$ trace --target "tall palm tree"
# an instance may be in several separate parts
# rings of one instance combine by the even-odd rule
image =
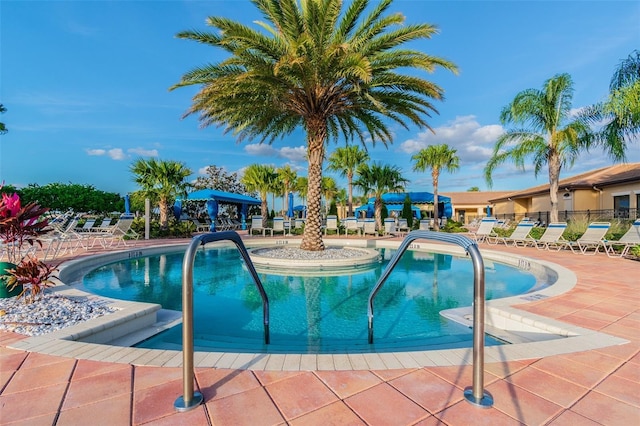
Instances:
[[[640,51],[636,50],[618,65],[610,82],[610,93],[607,100],[585,109],[583,116],[590,122],[601,126],[600,130],[596,133],[596,143],[603,147],[615,161],[624,160],[626,156],[627,144],[634,141],[640,132]]]
[[[327,170],[339,172],[341,176],[346,177],[348,185],[348,216],[353,216],[353,193],[352,191],[354,174],[359,166],[365,163],[369,160],[369,156],[367,152],[361,149],[356,145],[347,145],[349,146],[337,148],[328,158],[329,163]]]
[[[388,127],[390,121],[407,128],[411,124],[424,128],[430,128],[426,120],[436,110],[432,102],[442,99],[443,91],[439,86],[417,75],[414,71],[432,72],[438,67],[457,72],[455,65],[443,59],[405,46],[410,42],[429,38],[437,33],[437,28],[429,24],[405,24],[401,13],[385,14],[394,0],[380,0],[369,5],[370,0],[352,0],[343,9],[343,0],[251,0],[266,20],[258,22],[259,31],[223,17],[208,17],[207,24],[214,28],[213,32],[191,31],[180,32],[177,36],[224,49],[227,54],[224,61],[191,70],[171,89],[193,85],[202,86],[185,115],[198,114],[202,126],[222,125],[241,139],[259,137],[262,142],[271,143],[277,138],[291,134],[298,127],[304,128],[307,140],[308,170],[308,216],[300,248],[307,250],[323,250],[320,210],[322,171],[326,143],[343,137],[347,143],[352,140],[392,143],[392,135]]]
[[[261,214],[263,222],[261,226],[265,227],[267,226],[268,210],[267,197],[269,192],[271,192],[273,187],[273,182],[277,179],[277,174],[273,166],[258,164],[252,164],[246,168],[242,177],[241,181],[246,187],[250,191],[258,192],[261,200]]]
[[[398,166],[383,165],[379,163],[375,163],[370,166],[366,164],[361,165],[358,169],[358,179],[354,181],[354,185],[361,188],[365,194],[375,197],[374,204],[374,215],[378,229],[382,229],[382,210],[383,204],[382,195],[387,192],[398,192],[404,189],[404,185],[409,181],[402,176],[401,170]]]
[[[325,213],[328,214],[329,208],[331,203],[336,196],[338,192],[338,188],[336,182],[333,178],[329,177],[322,177],[322,194],[325,200]]]
[[[157,160],[152,158],[147,160],[143,159],[138,159],[131,165],[130,170],[134,175],[134,181],[139,185],[144,196],[149,198],[158,203],[160,218],[160,225],[165,230],[168,226],[169,209],[177,197],[186,197],[189,184],[184,180],[193,172],[181,162],[166,160]]]
[[[8,132],[8,130],[5,125],[4,123],[0,122],[0,134],[4,134]],[[5,113],[7,110],[2,103],[1,105],[0,103],[0,113]]]
[[[289,208],[288,201],[288,195],[293,189],[295,185],[297,178],[297,173],[288,165],[277,169],[278,178],[281,182],[283,187],[282,197],[283,195],[283,215],[285,215]]]
[[[450,148],[447,144],[442,144],[438,145],[431,145],[415,154],[411,159],[415,161],[414,170],[423,172],[431,168],[432,181],[433,183],[434,207],[434,230],[439,231],[438,185],[441,170],[452,172],[456,171],[459,167],[459,158],[456,153],[458,150]]]
[[[588,149],[592,141],[592,134],[586,122],[571,116],[573,84],[569,74],[559,74],[547,80],[541,90],[527,89],[517,94],[510,104],[504,107],[500,116],[502,124],[524,125],[528,127],[511,129],[498,138],[491,157],[485,167],[484,172],[488,185],[492,187],[492,173],[501,164],[509,160],[513,161],[518,168],[523,169],[527,158],[532,158],[536,177],[545,165],[547,165],[550,188],[550,222],[558,222],[558,184],[562,167],[571,167],[579,154]]]

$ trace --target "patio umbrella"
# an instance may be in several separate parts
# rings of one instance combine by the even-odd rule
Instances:
[[[294,217],[293,204],[294,199],[293,194],[292,192],[289,192],[288,197],[288,205],[287,216],[290,218]]]

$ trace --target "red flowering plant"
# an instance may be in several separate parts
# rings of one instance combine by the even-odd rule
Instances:
[[[27,244],[31,246],[37,244],[41,246],[42,244],[38,237],[47,232],[48,222],[46,218],[42,220],[41,216],[50,209],[44,208],[34,202],[30,202],[26,206],[22,207],[18,194],[9,195],[3,192],[0,202],[0,241],[3,245],[6,251],[9,262],[16,264],[20,262],[24,256],[24,249]]]
[[[6,279],[6,284],[10,291],[13,291],[17,286],[22,285],[23,290],[17,297],[25,296],[26,303],[31,303],[35,301],[44,294],[44,289],[55,285],[51,278],[58,278],[51,275],[58,270],[58,265],[49,265],[39,260],[34,256],[28,255],[20,261],[20,263],[14,268],[6,270],[9,275]]]

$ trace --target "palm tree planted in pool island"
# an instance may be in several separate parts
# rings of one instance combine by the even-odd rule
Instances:
[[[385,144],[393,142],[387,121],[393,122],[407,128],[410,123],[422,128],[429,128],[426,118],[437,111],[431,101],[443,99],[443,91],[439,86],[416,75],[400,74],[399,69],[432,72],[438,67],[456,72],[456,66],[447,60],[401,46],[412,41],[430,38],[438,29],[430,24],[404,24],[404,17],[399,13],[385,14],[393,0],[374,2],[369,8],[369,0],[354,0],[343,9],[343,0],[252,0],[253,4],[262,12],[265,21],[257,22],[260,31],[224,17],[208,17],[207,23],[215,32],[183,31],[176,36],[224,49],[229,55],[226,60],[190,70],[173,88],[195,85],[201,86],[185,115],[198,114],[202,126],[219,125],[238,136],[240,141],[247,138],[260,138],[260,142],[272,143],[276,139],[290,134],[300,126],[306,131],[308,162],[308,202],[307,219],[300,247],[306,250],[323,250],[320,204],[321,198],[322,166],[327,142],[343,137],[348,142],[355,139],[364,144],[367,139]]]
[[[456,171],[459,167],[459,158],[456,153],[457,151],[444,144],[432,145],[423,149],[411,158],[416,162],[414,166],[414,170],[419,171],[424,171],[430,168],[432,177],[434,204],[434,230],[439,231],[438,187],[440,172],[443,169],[452,172]]]

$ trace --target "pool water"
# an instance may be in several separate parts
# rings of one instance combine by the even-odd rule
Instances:
[[[382,261],[368,269],[359,269],[348,275],[326,276],[301,276],[258,273],[270,301],[270,344],[265,346],[261,298],[236,248],[198,249],[194,265],[194,347],[199,351],[294,353],[349,353],[440,349],[472,346],[472,330],[442,317],[440,310],[470,306],[473,298],[473,268],[470,259],[416,251],[407,251],[377,295],[374,304],[374,345],[368,345],[367,312],[368,296],[395,250],[381,249]],[[183,251],[155,256],[131,259],[105,265],[86,274],[83,279],[84,288],[93,293],[113,298],[161,304],[164,309],[181,310]],[[533,275],[512,267],[496,263],[485,264],[486,300],[526,293],[537,284]],[[182,326],[178,325],[136,345],[144,348],[182,349]],[[487,336],[486,345],[500,344]]]

